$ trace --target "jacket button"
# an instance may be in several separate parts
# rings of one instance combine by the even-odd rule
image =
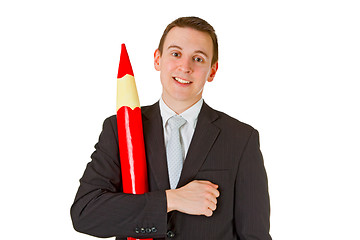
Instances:
[[[157,228],[156,227],[152,227],[151,230],[154,234],[155,233],[157,232]]]
[[[144,234],[146,232],[145,228],[140,228],[140,232]]]
[[[140,229],[138,228],[139,227],[135,228],[135,233],[139,234],[140,233]]]
[[[152,232],[151,228],[146,228],[146,233],[151,233]]]
[[[175,237],[175,233],[170,230],[167,232],[167,237],[171,238]]]

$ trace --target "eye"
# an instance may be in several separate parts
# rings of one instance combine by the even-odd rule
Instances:
[[[199,57],[195,57],[194,60],[194,61],[199,62],[200,62],[200,63],[204,61],[203,59]]]
[[[177,52],[174,52],[170,54],[175,57],[179,57],[180,55],[181,54]]]

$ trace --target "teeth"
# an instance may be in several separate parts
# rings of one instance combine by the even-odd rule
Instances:
[[[190,83],[190,81],[188,81],[175,77],[174,79],[179,82],[182,83],[187,84],[185,83]]]

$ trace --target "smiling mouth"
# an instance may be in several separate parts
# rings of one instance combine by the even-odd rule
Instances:
[[[173,79],[180,83],[185,84],[190,84],[191,82],[192,81],[188,81],[177,77],[173,77]]]

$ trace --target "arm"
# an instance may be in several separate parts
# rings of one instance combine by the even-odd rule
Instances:
[[[92,160],[87,166],[83,176],[80,180],[80,186],[71,209],[71,215],[74,227],[77,231],[100,237],[110,237],[114,236],[125,237],[144,237],[148,238],[161,237],[165,237],[167,225],[166,196],[164,191],[152,192],[139,195],[128,194],[122,193],[122,186],[117,135],[116,118],[112,117],[105,120],[103,125],[103,129],[98,142],[95,146],[95,152],[91,155]],[[153,230],[148,233],[135,233],[136,229],[141,229],[141,228]]]
[[[245,240],[255,239],[264,240],[271,240],[269,233],[270,223],[269,225],[270,208],[267,177],[259,144],[259,133],[254,129],[250,136],[240,161],[235,188],[235,212],[234,212],[236,228],[237,233],[240,239]]]

